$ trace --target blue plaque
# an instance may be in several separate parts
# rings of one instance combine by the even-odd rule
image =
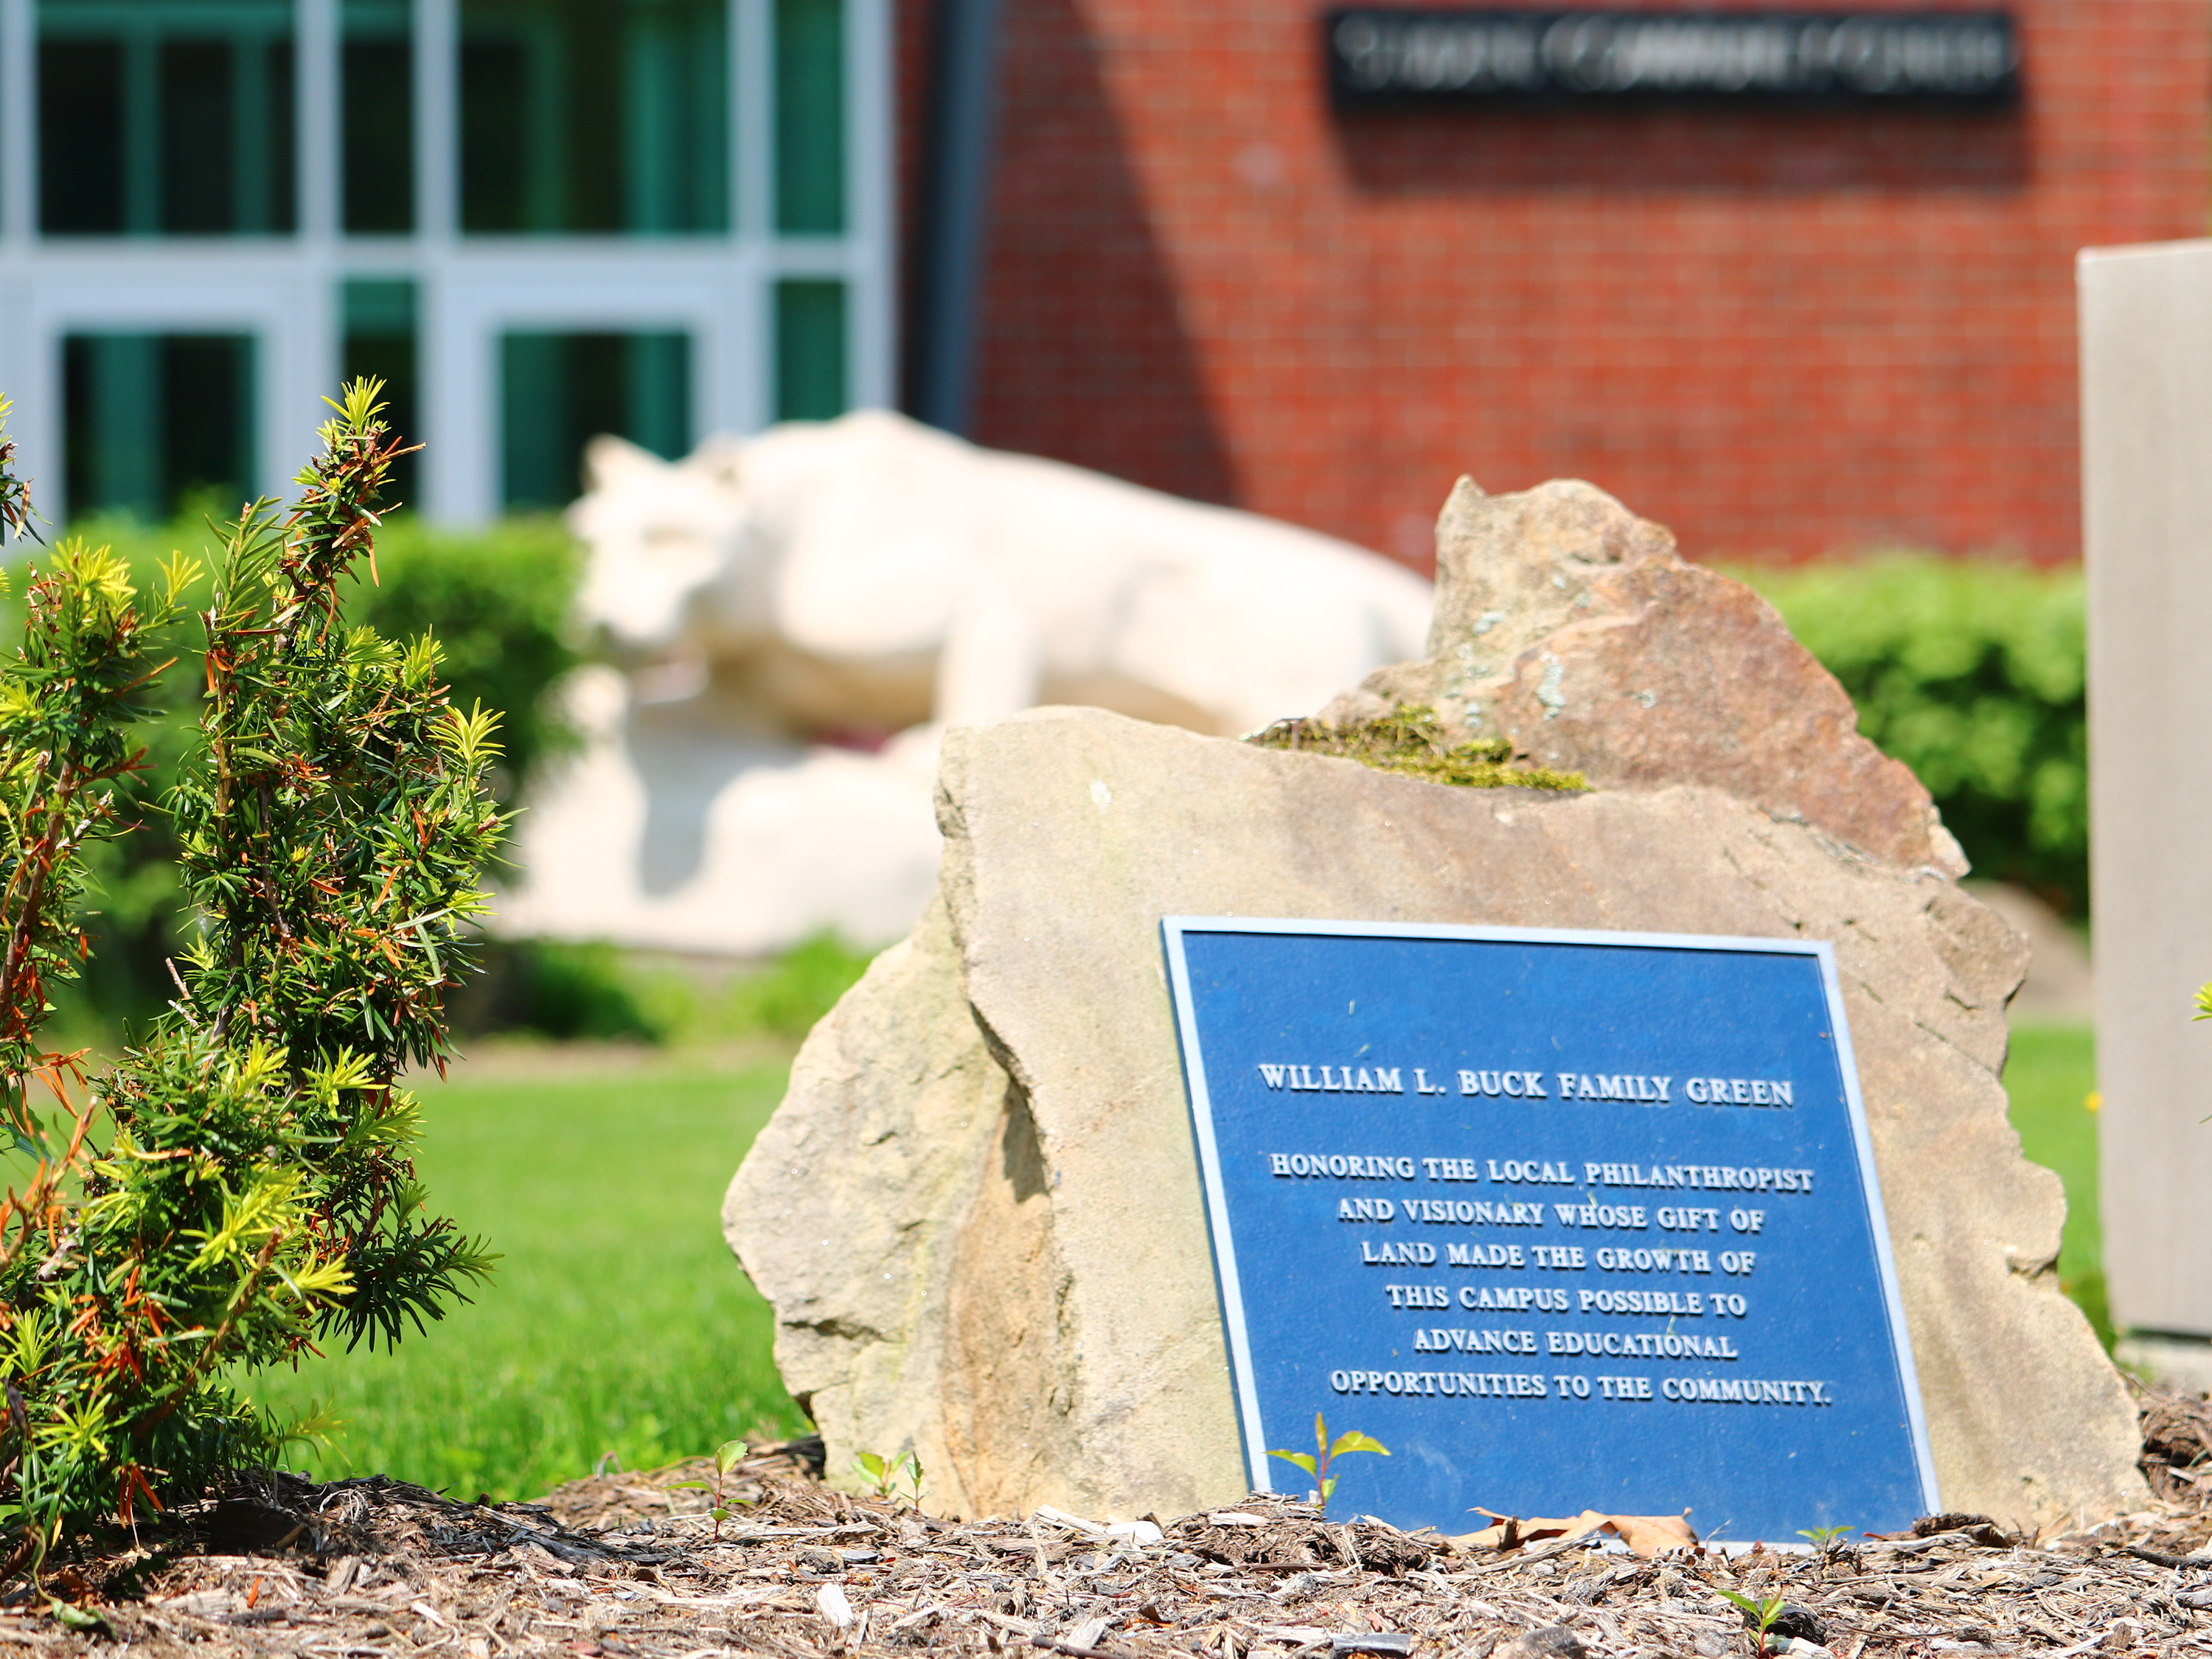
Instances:
[[[1681,1513],[1707,1538],[1784,1541],[1823,1525],[1894,1531],[1939,1507],[1876,1176],[1829,945],[1767,939],[1238,919],[1167,918],[1164,930],[1245,1455],[1255,1489],[1303,1492],[1310,1482],[1268,1449],[1312,1449],[1314,1414],[1377,1438],[1392,1455],[1344,1459],[1335,1507],[1460,1533],[1486,1523],[1480,1514]]]

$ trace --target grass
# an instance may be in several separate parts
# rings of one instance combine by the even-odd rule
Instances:
[[[418,1161],[434,1204],[504,1254],[494,1283],[422,1335],[410,1331],[396,1352],[343,1352],[252,1381],[255,1396],[295,1415],[319,1401],[346,1423],[327,1447],[311,1449],[303,1462],[318,1477],[380,1471],[465,1497],[526,1498],[588,1473],[610,1451],[628,1468],[650,1468],[708,1450],[728,1437],[787,1437],[804,1427],[772,1364],[770,1315],[722,1242],[718,1218],[723,1191],[740,1158],[783,1092],[786,1066],[774,1062],[730,1071],[682,1058],[621,1071],[550,1050],[526,1075],[471,1075],[422,1087],[427,1135]]]
[[[2028,1158],[2058,1173],[2065,1186],[2069,1204],[2058,1267],[2062,1286],[2084,1310],[2109,1351],[2113,1340],[2101,1262],[2096,1117],[2089,1104],[2096,1086],[2094,1033],[2087,1025],[2026,1025],[2014,1030],[2005,1078],[2013,1121]]]

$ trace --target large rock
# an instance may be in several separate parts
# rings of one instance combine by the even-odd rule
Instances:
[[[1046,709],[946,738],[938,798],[945,847],[938,904],[815,1031],[797,1061],[788,1097],[735,1178],[725,1212],[727,1237],[777,1313],[779,1364],[823,1429],[836,1470],[860,1450],[916,1449],[930,1473],[933,1504],[969,1514],[1051,1505],[1099,1515],[1181,1511],[1237,1497],[1244,1480],[1158,927],[1164,914],[1242,915],[1821,938],[1835,945],[1945,1507],[2027,1521],[2113,1511],[2143,1499],[2126,1389],[2054,1278],[2064,1201],[2057,1178],[2022,1159],[1997,1079],[2007,1038],[2002,1011],[2026,966],[2021,937],[1950,881],[1927,796],[1850,730],[1849,705],[1757,603],[1668,555],[1661,537],[1585,486],[1547,486],[1476,577],[1502,597],[1456,623],[1479,642],[1510,626],[1511,655],[1465,658],[1442,627],[1429,664],[1364,696],[1436,691],[1435,660],[1489,663],[1456,709],[1491,720],[1547,651],[1571,674],[1631,659],[1601,641],[1573,655],[1577,614],[1596,612],[1684,665],[1661,697],[1600,702],[1557,757],[1615,781],[1589,795],[1462,790],[1083,710]],[[1559,550],[1591,567],[1582,592],[1510,575]],[[1800,748],[1765,740],[1742,687],[1756,682],[1785,700],[1768,715]],[[1634,772],[1637,752],[1653,768],[1718,764],[1728,790]],[[1716,618],[1696,688],[1683,609]],[[1668,706],[1682,699],[1641,748],[1617,730]]]
[[[1679,557],[1671,533],[1581,481],[1554,481],[1518,494],[1492,497],[1462,477],[1447,501],[1437,526],[1437,590],[1426,661],[1380,670],[1334,710],[1362,713],[1389,701],[1430,702],[1450,731],[1508,737],[1518,750],[1545,764],[1583,771],[1601,787],[1691,781],[1726,790],[1887,861],[1963,875],[1967,865],[1917,779],[1858,733],[1855,708],[1839,684],[1790,634],[1777,612],[1747,586]]]

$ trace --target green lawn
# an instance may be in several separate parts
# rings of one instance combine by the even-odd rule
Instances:
[[[2061,1175],[2069,1200],[2059,1266],[2062,1285],[2089,1316],[2109,1347],[2112,1339],[2102,1269],[2099,1211],[2096,1118],[2087,1104],[2096,1086],[2094,1034],[2087,1026],[2025,1026],[2014,1030],[2005,1080],[2011,1100],[2011,1116],[2027,1157]]]
[[[627,1468],[653,1468],[742,1435],[787,1436],[803,1425],[771,1364],[769,1315],[721,1241],[718,1218],[724,1189],[744,1152],[782,1094],[786,1068],[772,1064],[723,1073],[679,1061],[597,1073],[586,1051],[536,1076],[469,1077],[422,1087],[427,1133],[418,1162],[434,1204],[504,1254],[495,1282],[423,1335],[410,1332],[396,1353],[339,1352],[300,1370],[254,1379],[256,1395],[294,1414],[317,1400],[334,1408],[348,1426],[305,1462],[319,1475],[380,1471],[466,1496],[529,1497],[590,1471],[610,1451]]]

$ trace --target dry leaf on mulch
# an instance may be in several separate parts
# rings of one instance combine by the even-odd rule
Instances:
[[[1481,1508],[1478,1512],[1491,1517],[1496,1524],[1474,1533],[1455,1537],[1454,1542],[1468,1547],[1510,1550],[1555,1539],[1576,1540],[1594,1533],[1607,1533],[1620,1538],[1632,1553],[1648,1559],[1668,1550],[1692,1547],[1700,1543],[1698,1535],[1683,1516],[1610,1516],[1590,1510],[1569,1519],[1516,1518]]]

